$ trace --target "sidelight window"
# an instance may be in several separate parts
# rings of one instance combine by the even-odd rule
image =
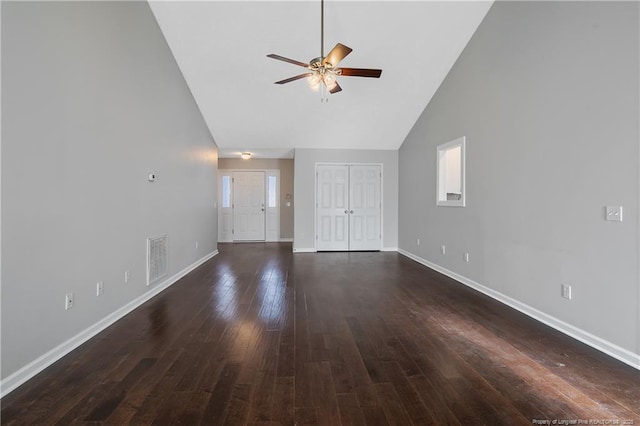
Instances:
[[[275,175],[269,175],[268,178],[268,207],[271,208],[277,207],[277,179]]]
[[[231,207],[231,177],[227,175],[223,175],[225,176],[222,176],[222,206],[223,208],[227,208]]]

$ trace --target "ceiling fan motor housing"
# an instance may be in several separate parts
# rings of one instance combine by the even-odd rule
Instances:
[[[309,62],[309,68],[313,70],[323,67],[322,62],[324,59],[324,57],[318,57],[311,59]]]

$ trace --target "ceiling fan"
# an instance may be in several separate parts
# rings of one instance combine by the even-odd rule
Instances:
[[[299,75],[275,82],[275,84],[283,84],[298,80],[306,77],[312,89],[317,90],[323,86],[332,94],[342,90],[337,81],[337,76],[348,76],[378,78],[381,76],[382,70],[378,69],[352,68],[338,67],[339,62],[347,56],[353,49],[339,43],[324,57],[324,0],[321,0],[321,56],[312,59],[307,63],[291,59],[275,54],[269,54],[267,57],[286,62],[306,68],[308,71]]]

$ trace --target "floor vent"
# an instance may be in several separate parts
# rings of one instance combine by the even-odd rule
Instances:
[[[168,274],[168,260],[167,239],[167,235],[164,235],[147,239],[147,287],[158,282]]]

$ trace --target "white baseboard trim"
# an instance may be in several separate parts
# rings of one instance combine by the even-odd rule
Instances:
[[[281,238],[277,239],[270,239],[263,241],[266,242],[293,242],[293,238]],[[234,243],[234,241],[232,240],[220,240],[217,242],[222,243]],[[259,241],[246,241],[247,242],[261,242]],[[238,241],[238,243],[243,243],[244,241]]]
[[[635,368],[640,370],[640,355],[619,346],[574,326],[536,309],[530,306],[485,286],[407,251],[402,249],[398,249],[399,253],[415,261],[476,290],[537,320],[612,357]]]
[[[0,382],[0,398],[3,398],[24,383],[105,329],[164,290],[195,269],[218,254],[218,250],[215,250],[167,279],[159,284],[152,287],[146,292],[94,324],[33,361],[24,366]]]
[[[293,248],[293,252],[296,253],[316,253],[317,251],[316,249],[312,248]],[[379,251],[386,252],[397,252],[399,248],[395,247],[384,247]],[[281,240],[281,242],[283,241],[285,240]]]
[[[316,253],[317,251],[316,249],[312,248],[295,248],[294,246],[293,251],[295,253]]]

